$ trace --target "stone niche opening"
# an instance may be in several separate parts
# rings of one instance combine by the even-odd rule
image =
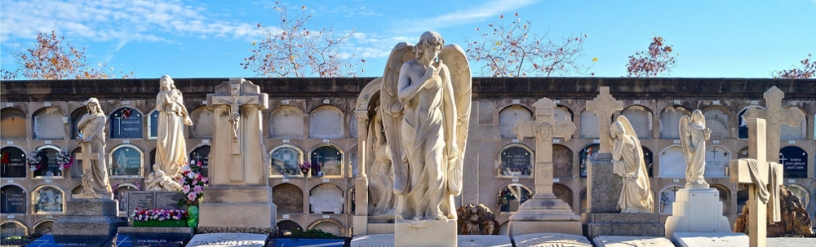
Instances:
[[[60,148],[55,146],[50,145],[46,145],[38,148],[37,149],[41,160],[40,167],[33,172],[33,177],[62,177],[64,170],[60,170],[60,166],[57,162],[57,155],[59,152]]]
[[[532,112],[526,108],[520,105],[512,105],[502,109],[499,113],[499,122],[500,132],[501,138],[517,138],[512,129],[515,124],[521,119],[527,121],[532,121]]]
[[[213,110],[208,108],[207,106],[200,106],[192,111],[190,114],[190,117],[194,124],[191,126],[189,126],[189,134],[191,138],[212,138],[214,129],[214,115]]]
[[[497,201],[499,205],[499,212],[516,212],[521,204],[525,202],[532,197],[532,190],[523,185],[519,184],[509,184],[501,189],[497,195]]]
[[[298,166],[303,163],[303,154],[300,149],[291,145],[285,144],[280,146],[279,146],[272,150],[269,155],[270,159],[270,175],[273,177],[301,177],[304,175]]]
[[[580,115],[580,138],[586,139],[599,138],[600,134],[599,125],[599,119],[597,115],[592,111],[588,110],[583,110]]]
[[[46,185],[38,188],[33,191],[31,205],[32,203],[32,212],[35,214],[61,214],[65,212],[65,207],[64,207],[66,199],[62,190],[56,187],[48,185]]]
[[[721,184],[710,184],[711,189],[712,188],[716,188],[719,193],[719,200],[722,206],[722,208],[723,216],[727,216],[731,214],[730,203],[730,190],[725,186]]]
[[[680,138],[679,127],[679,121],[682,116],[690,116],[691,112],[686,108],[682,106],[668,106],[661,112],[659,121],[660,138],[675,139]]]
[[[532,163],[535,155],[531,149],[522,144],[510,144],[500,150],[498,160],[499,164],[498,175],[501,177],[532,177],[533,171],[533,167]]]
[[[5,108],[0,111],[0,138],[5,139],[26,139],[26,115],[20,110],[13,108]]]
[[[108,130],[112,139],[123,138],[141,139],[143,136],[143,114],[135,108],[127,107],[123,107],[113,111],[109,116],[108,122],[109,122]]]
[[[87,107],[82,107],[75,109],[71,114],[71,127],[70,132],[71,130],[70,137],[72,139],[77,139],[79,132],[77,126],[79,122],[84,115],[88,113]]]
[[[579,156],[579,162],[580,166],[579,169],[579,173],[580,177],[586,177],[588,176],[587,169],[587,163],[589,159],[595,155],[596,155],[599,150],[600,145],[598,144],[590,144],[580,151]]]
[[[563,201],[568,204],[573,211],[575,211],[575,207],[573,205],[573,191],[567,186],[562,184],[556,183],[554,183],[552,189],[555,196]]]
[[[621,113],[621,115],[625,116],[630,122],[639,139],[647,139],[652,138],[652,131],[653,127],[652,122],[652,111],[647,108],[643,106],[637,105],[633,105],[624,109]]]
[[[553,172],[553,176],[558,177],[572,177],[573,163],[573,152],[568,147],[561,145],[557,144],[553,144]]]
[[[25,178],[27,175],[27,170],[28,170],[25,152],[21,149],[16,147],[8,146],[0,149],[0,154],[2,154],[2,158],[0,158],[0,177],[5,178]]]
[[[300,188],[295,185],[287,183],[283,183],[285,184],[280,184],[273,187],[273,202],[277,207],[277,215],[290,214],[301,214],[304,212],[303,207],[304,207],[303,192]]]
[[[309,134],[310,138],[340,138],[344,137],[344,114],[336,107],[329,105],[324,105],[316,108],[310,113],[309,126]]]
[[[343,152],[336,146],[329,144],[322,144],[310,151],[310,163],[312,164],[312,168],[311,172],[313,176],[322,176],[343,177]]]
[[[303,113],[299,108],[292,106],[281,106],[274,109],[271,114],[270,129],[270,137],[277,138],[302,138],[304,135],[304,124]]]
[[[23,237],[28,236],[28,228],[21,222],[16,220],[10,219],[0,221],[0,239],[5,239],[9,237]]]
[[[727,169],[729,164],[732,159],[732,155],[728,150],[723,147],[719,146],[709,146],[706,150],[705,157],[706,167],[705,165],[704,177],[709,178],[723,178],[728,177]]]
[[[656,201],[659,206],[659,212],[662,214],[672,214],[673,207],[673,203],[676,199],[676,195],[677,191],[684,188],[684,186],[678,185],[672,185],[663,189],[660,193]]]
[[[119,216],[124,217],[130,217],[127,215],[125,215],[128,209],[127,206],[127,197],[128,191],[138,191],[139,189],[133,184],[121,184],[115,185],[114,192],[114,200],[118,201],[119,209]]]
[[[334,235],[339,237],[344,235],[343,234],[344,230],[342,224],[332,219],[322,219],[324,220],[319,220],[311,224],[308,229],[310,230],[314,229],[318,230],[322,230],[324,232],[330,233]]]
[[[35,236],[41,236],[50,233],[53,227],[54,220],[43,220],[34,225],[32,235]]]
[[[703,114],[705,118],[706,127],[711,129],[711,139],[728,138],[730,135],[730,127],[729,123],[730,115],[727,110],[718,107],[714,108],[710,108],[705,110]]]
[[[344,198],[343,191],[336,185],[328,183],[324,183],[316,186],[310,191],[309,204],[310,202],[310,213],[321,214],[342,214],[344,211]]]
[[[780,127],[780,138],[783,140],[802,140],[806,139],[807,134],[807,117],[804,117],[797,125],[793,126],[786,124],[782,124]],[[809,115],[800,109],[799,110],[805,116]],[[789,108],[791,107],[786,107]]]
[[[796,146],[787,146],[780,149],[779,160],[784,168],[784,178],[807,178],[807,169],[808,153],[801,148]]]
[[[747,112],[748,109],[753,108],[759,109],[763,111],[764,107],[756,106],[750,106],[745,108],[739,112],[737,120],[738,122],[738,138],[743,139],[747,139],[748,137],[748,123],[746,119],[742,116]]]
[[[143,161],[144,154],[138,147],[128,144],[123,144],[114,148],[110,153],[108,159],[109,174],[113,177],[142,177]]]
[[[64,130],[64,124],[63,119],[64,115],[60,109],[55,107],[45,107],[36,111],[33,116],[33,125],[34,139],[46,140],[51,139],[63,139],[65,135]]]
[[[81,160],[80,161],[76,159],[76,155],[81,152],[81,147],[76,147],[71,153],[72,159],[73,157],[74,162],[70,168],[70,174],[71,178],[79,178],[81,179],[83,173]]]
[[[685,172],[687,167],[685,157],[683,150],[681,146],[674,145],[666,148],[660,153],[660,177],[667,178],[685,178]]]
[[[303,231],[303,229],[300,225],[293,221],[289,220],[285,220],[278,222],[277,225],[279,236],[285,236],[290,235],[295,231]]]
[[[203,145],[198,147],[197,147],[190,152],[189,157],[189,161],[195,161],[201,163],[201,172],[203,177],[209,177],[209,156],[211,149],[211,145]]]
[[[27,196],[25,190],[18,186],[14,185],[4,185],[0,190],[0,202],[2,206],[0,212],[5,215],[10,214],[26,214]]]

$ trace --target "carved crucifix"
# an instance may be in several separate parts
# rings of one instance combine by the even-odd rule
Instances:
[[[542,98],[536,102],[533,106],[536,112],[536,121],[528,121],[521,119],[515,124],[513,130],[520,141],[527,137],[532,137],[536,139],[535,176],[535,193],[533,198],[539,198],[546,195],[551,199],[553,194],[552,189],[553,181],[552,138],[559,137],[569,140],[576,129],[576,127],[569,116],[564,119],[556,120],[553,118],[556,105],[553,101],[547,98]]]
[[[749,108],[743,116],[746,121],[753,119],[760,118],[765,119],[767,125],[766,134],[768,138],[766,145],[767,161],[772,162],[779,162],[779,155],[773,155],[779,153],[780,149],[780,130],[781,124],[787,124],[791,126],[796,126],[804,119],[804,114],[796,107],[791,107],[787,109],[782,108],[782,100],[784,97],[784,93],[774,85],[764,93],[765,102],[766,106],[764,110],[756,108]]]
[[[229,115],[229,121],[232,125],[233,129],[233,135],[231,150],[233,155],[237,155],[241,153],[240,142],[239,144],[240,122],[241,115],[240,110],[242,106],[252,102],[258,100],[258,95],[244,96],[240,96],[240,84],[230,84],[230,96],[212,96],[213,106],[227,106],[230,108]]]
[[[91,153],[90,143],[84,142],[81,145],[81,152],[76,154],[75,158],[81,162],[81,166],[83,171],[82,180],[82,190],[80,194],[74,197],[81,198],[100,198],[101,196],[95,193],[93,187],[92,162],[94,160],[100,160],[104,157],[99,153]]]
[[[623,109],[623,101],[618,101],[609,94],[609,87],[600,87],[600,93],[594,100],[586,102],[586,109],[594,112],[599,119],[600,133],[600,149],[598,153],[610,153],[609,147],[611,146],[609,131],[609,127],[611,124],[612,115],[617,111]]]
[[[734,183],[747,184],[749,189],[749,198],[747,202],[749,215],[748,220],[748,224],[749,242],[751,247],[766,246],[767,225],[767,221],[776,222],[780,220],[778,191],[783,179],[783,166],[775,162],[768,162],[768,153],[766,153],[766,120],[759,118],[748,119],[749,127],[749,159],[730,160],[730,181]],[[770,203],[773,207],[767,207]],[[769,209],[773,211],[768,212]]]

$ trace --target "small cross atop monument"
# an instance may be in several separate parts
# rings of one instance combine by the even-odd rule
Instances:
[[[784,93],[774,85],[764,93],[765,102],[766,106],[764,110],[756,108],[749,108],[742,117],[747,121],[752,119],[761,118],[766,120],[767,127],[766,131],[767,140],[766,147],[767,161],[772,162],[779,162],[779,156],[774,154],[779,153],[780,149],[780,130],[781,124],[787,124],[791,126],[797,126],[802,120],[804,116],[801,110],[797,107],[791,107],[787,109],[782,108],[782,100],[784,97]]]
[[[767,225],[767,221],[774,222],[780,221],[780,217],[778,191],[783,179],[783,166],[775,162],[767,162],[766,143],[766,123],[764,119],[758,118],[748,119],[749,129],[749,159],[730,160],[730,181],[734,183],[747,184],[749,188],[749,198],[746,203],[749,207],[748,229],[750,246],[755,247],[766,246]],[[773,205],[768,208],[768,204]],[[773,211],[768,212],[769,209]]]
[[[611,146],[610,143],[609,127],[611,124],[612,115],[619,110],[623,110],[623,101],[618,101],[609,94],[609,87],[600,87],[600,93],[593,101],[587,101],[586,109],[594,112],[599,119],[600,133],[600,149],[598,153],[610,153],[609,147]]]
[[[82,180],[82,185],[83,189],[79,195],[75,195],[74,197],[79,198],[99,198],[102,197],[94,192],[92,181],[93,182],[92,168],[91,168],[93,160],[100,160],[103,158],[101,154],[97,153],[93,153],[89,152],[91,150],[90,143],[81,143],[81,152],[76,154],[76,159],[81,161],[81,166],[83,171]]]

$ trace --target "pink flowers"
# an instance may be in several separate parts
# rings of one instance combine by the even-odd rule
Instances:
[[[181,220],[187,217],[187,213],[186,210],[168,209],[169,210],[161,209],[156,209],[150,210],[144,209],[140,209],[136,207],[133,212],[131,216],[134,221],[143,221],[156,220],[160,221],[169,220]]]
[[[179,203],[190,205],[197,205],[199,201],[203,198],[203,190],[208,184],[208,179],[203,176],[200,172],[202,162],[191,161],[189,164],[182,167],[182,175],[179,180],[179,182],[182,186],[181,192],[185,195],[185,199],[181,199]]]

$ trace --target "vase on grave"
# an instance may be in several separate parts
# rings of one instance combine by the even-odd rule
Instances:
[[[189,227],[193,227],[193,228],[197,227],[198,223],[199,213],[198,206],[196,205],[188,205],[187,208],[188,216],[186,221],[186,225]]]

